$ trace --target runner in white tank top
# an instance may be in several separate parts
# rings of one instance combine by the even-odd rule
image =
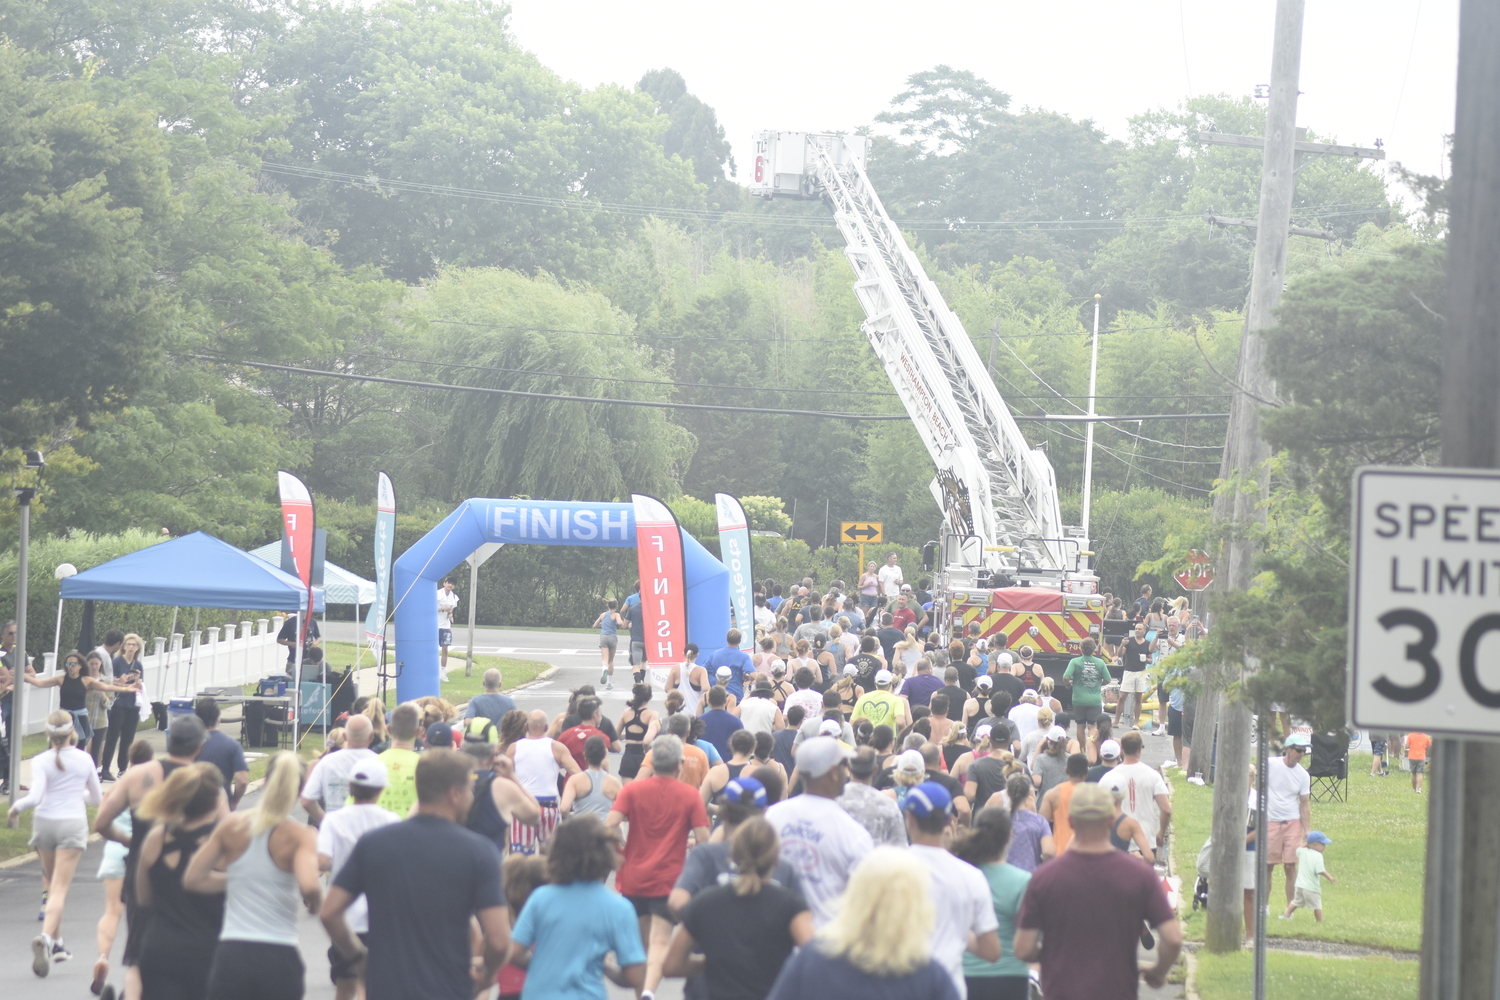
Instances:
[[[535,709],[528,718],[527,737],[511,744],[506,752],[513,762],[516,781],[536,798],[541,809],[539,821],[534,825],[512,817],[511,848],[512,853],[532,854],[550,837],[558,822],[559,792],[558,777],[564,773],[571,775],[581,770],[563,745],[545,735],[549,720],[545,712]]]

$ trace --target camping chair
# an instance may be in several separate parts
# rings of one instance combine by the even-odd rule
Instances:
[[[1349,741],[1344,733],[1315,734],[1311,736],[1312,751],[1309,769],[1311,800],[1318,802],[1348,802],[1348,763]]]

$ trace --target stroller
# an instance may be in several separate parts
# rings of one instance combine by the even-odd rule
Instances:
[[[1210,858],[1212,842],[1211,836],[1204,843],[1197,856],[1196,863],[1197,876],[1192,896],[1192,906],[1194,911],[1207,908],[1210,871]]]

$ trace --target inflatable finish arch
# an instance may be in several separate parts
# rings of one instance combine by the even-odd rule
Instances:
[[[493,499],[469,499],[396,560],[393,567],[397,663],[401,665],[396,688],[399,702],[440,694],[436,595],[437,583],[483,543],[634,547],[637,541],[632,504]],[[689,640],[705,651],[721,648],[730,625],[728,570],[684,530],[683,541]]]

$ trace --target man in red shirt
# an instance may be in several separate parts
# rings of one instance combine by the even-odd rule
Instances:
[[[672,923],[667,900],[685,864],[687,838],[690,831],[697,846],[707,843],[710,834],[708,816],[698,790],[677,779],[683,760],[683,742],[675,736],[658,736],[651,746],[652,777],[637,779],[625,785],[614,802],[605,825],[616,830],[624,821],[630,823],[621,866],[616,873],[615,888],[630,900],[637,913],[643,942],[647,947],[648,958],[642,998],[652,996],[661,979],[664,959],[671,939]]]
[[[1153,867],[1136,857],[1112,847],[1109,837],[1114,809],[1112,793],[1097,784],[1084,783],[1075,786],[1067,809],[1074,836],[1068,849],[1038,868],[1027,885],[1017,917],[1014,955],[1023,962],[1040,962],[1042,991],[1046,997],[1089,997],[1134,1000],[1138,995],[1137,951],[1145,925],[1155,929],[1157,962],[1143,974],[1148,985],[1160,987],[1179,954],[1184,934]],[[1084,898],[1090,905],[1078,906]]]
[[[909,607],[910,599],[908,595],[903,594],[897,597],[897,607],[892,616],[892,625],[897,629],[903,631],[910,625],[915,625],[917,618],[916,613]]]
[[[601,708],[600,700],[593,697],[586,697],[578,701],[577,710],[580,723],[563,731],[558,735],[558,741],[564,744],[582,770],[586,770],[588,765],[584,752],[584,746],[588,738],[598,734],[605,739],[606,747],[610,745],[609,737],[599,727]]]

